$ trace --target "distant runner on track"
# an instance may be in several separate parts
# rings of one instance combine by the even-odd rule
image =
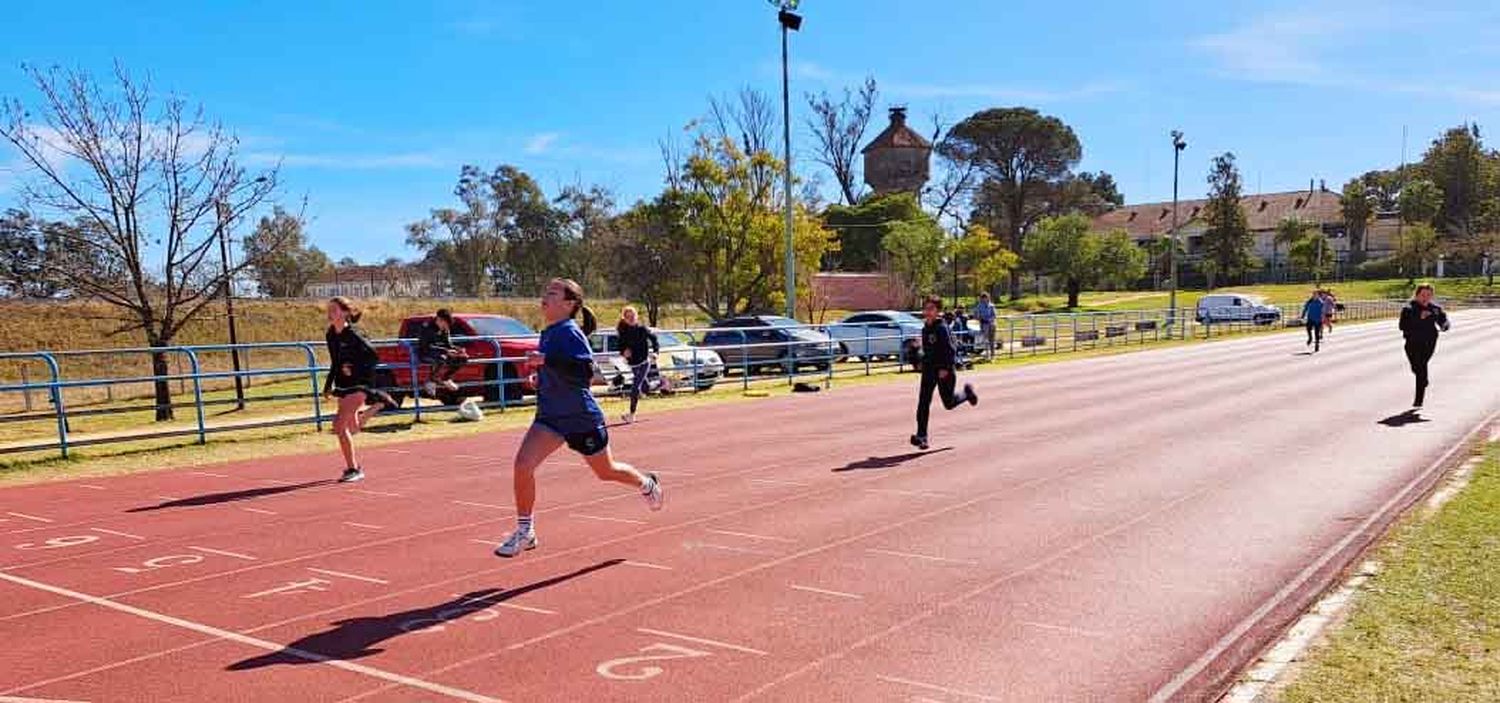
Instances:
[[[1324,316],[1324,310],[1325,302],[1320,291],[1315,290],[1310,297],[1304,304],[1302,315],[1307,333],[1307,345],[1313,346],[1313,351],[1317,353],[1320,349],[1325,321]]]
[[[540,305],[547,327],[541,333],[538,351],[531,352],[528,359],[538,369],[539,385],[535,418],[514,459],[513,482],[517,513],[517,529],[495,549],[496,556],[511,557],[538,546],[533,517],[536,495],[535,471],[539,465],[563,444],[578,452],[599,479],[637,487],[652,511],[661,509],[664,495],[655,473],[644,473],[612,457],[604,414],[589,389],[594,373],[593,356],[587,337],[598,328],[594,313],[585,305],[583,289],[573,280],[555,279],[548,284]],[[582,315],[582,327],[573,319]]]
[[[917,433],[911,436],[910,441],[913,446],[925,450],[929,448],[928,424],[934,389],[939,392],[944,407],[950,411],[965,402],[976,406],[979,398],[971,385],[965,384],[962,398],[955,395],[957,357],[952,329],[945,322],[941,314],[943,304],[941,298],[933,296],[926,299],[923,310],[926,323],[923,328],[922,345],[922,367],[917,415]]]
[[[1428,283],[1417,287],[1413,300],[1401,312],[1399,326],[1405,339],[1405,353],[1415,378],[1415,390],[1413,406],[1418,409],[1423,406],[1426,389],[1429,385],[1428,366],[1440,333],[1450,330],[1450,325],[1446,312],[1432,301],[1434,290]]]

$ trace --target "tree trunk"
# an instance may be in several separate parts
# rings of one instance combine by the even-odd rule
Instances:
[[[158,351],[151,354],[155,393],[155,420],[159,422],[173,419],[173,413],[170,383],[165,377],[170,374],[168,359],[165,352]],[[151,343],[151,347],[162,347],[166,344],[160,341]]]
[[[1079,305],[1079,301],[1081,290],[1081,286],[1079,280],[1074,278],[1068,278],[1066,285],[1066,290],[1068,298],[1067,305],[1068,309],[1076,309]]]

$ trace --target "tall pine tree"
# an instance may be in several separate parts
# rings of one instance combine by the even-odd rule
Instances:
[[[1218,281],[1240,277],[1256,265],[1257,261],[1253,253],[1253,239],[1249,230],[1246,216],[1241,206],[1242,182],[1232,153],[1226,153],[1214,159],[1208,179],[1210,195],[1204,214],[1207,227],[1202,239],[1204,257],[1202,267],[1211,289],[1215,287]]]

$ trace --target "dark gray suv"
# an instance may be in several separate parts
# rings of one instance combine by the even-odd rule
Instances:
[[[824,371],[832,361],[837,347],[826,333],[806,326],[791,318],[767,315],[756,315],[728,318],[715,322],[697,346],[713,349],[723,360],[726,369],[747,369],[752,373],[762,368],[773,368],[782,372],[790,372],[807,365]]]

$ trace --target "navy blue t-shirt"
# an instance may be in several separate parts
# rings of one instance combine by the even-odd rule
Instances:
[[[543,367],[538,371],[539,380],[536,421],[562,434],[584,433],[591,432],[605,424],[605,416],[589,390],[593,375],[593,355],[586,337],[573,319],[566,319],[549,326],[540,333],[539,351],[545,358]]]

